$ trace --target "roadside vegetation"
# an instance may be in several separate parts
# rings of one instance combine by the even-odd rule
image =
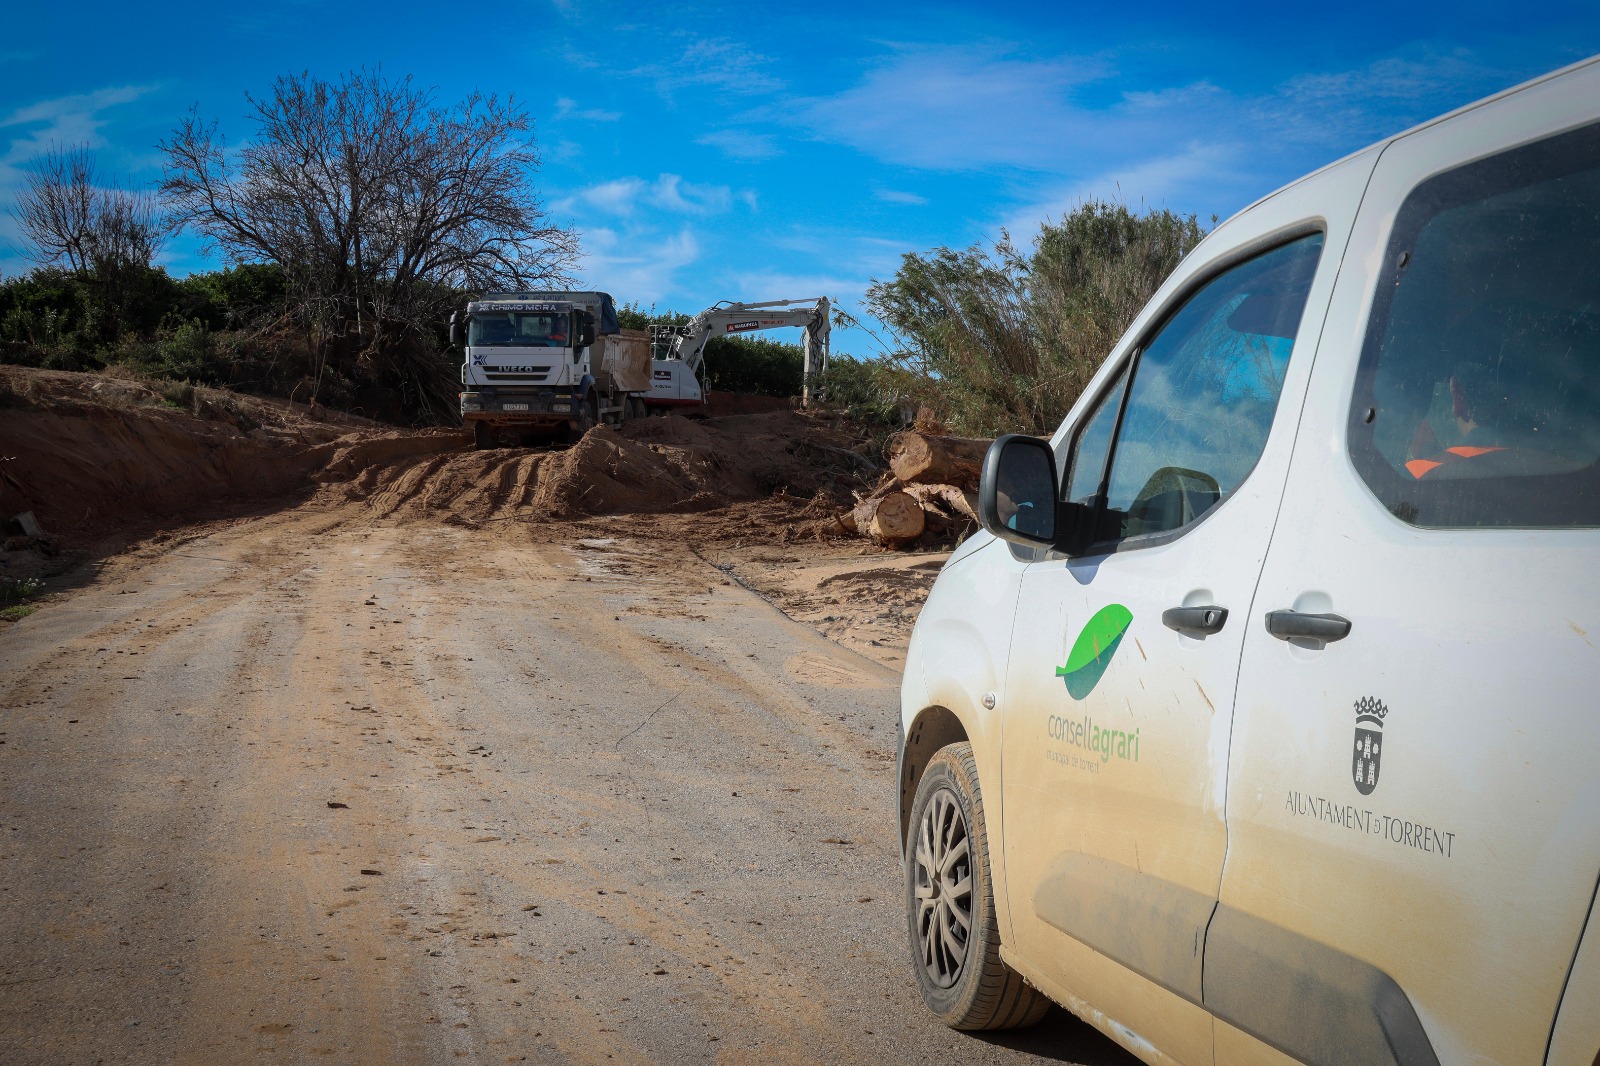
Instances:
[[[515,101],[476,94],[446,107],[410,81],[362,70],[328,82],[305,75],[284,76],[262,97],[247,96],[253,128],[245,144],[229,148],[213,123],[191,111],[162,143],[164,177],[156,193],[136,192],[99,173],[87,149],[57,146],[33,161],[13,213],[39,267],[27,276],[0,280],[0,355],[6,362],[82,371],[127,364],[154,375],[292,397],[406,424],[450,420],[455,410],[456,357],[447,352],[444,323],[449,311],[480,290],[564,285],[578,254],[579,235],[548,220],[537,192],[531,117]],[[167,236],[182,229],[199,236],[230,268],[176,280],[152,264]]]
[[[905,255],[894,277],[874,282],[867,292],[867,307],[892,333],[885,353],[851,371],[838,390],[844,398],[872,407],[925,408],[955,432],[981,437],[1016,431],[1043,435],[1053,431],[1133,318],[1206,231],[1196,218],[1163,210],[1137,214],[1122,204],[1088,200],[1057,222],[1045,222],[1027,249],[1019,248],[1006,233],[991,246]]]
[[[27,602],[43,592],[43,583],[39,578],[29,577],[17,579],[0,578],[0,619],[9,622],[19,621],[37,610]]]
[[[247,95],[254,130],[243,146],[228,147],[214,123],[191,111],[162,143],[165,176],[155,192],[124,188],[82,147],[54,147],[31,163],[13,212],[38,267],[22,277],[0,278],[0,361],[49,369],[92,371],[116,367],[154,379],[283,397],[400,424],[454,423],[459,357],[446,343],[447,314],[484,290],[566,287],[579,254],[579,234],[552,224],[538,196],[531,117],[512,100],[476,94],[447,107],[410,82],[363,70],[330,82],[299,74],[280,78],[259,98]],[[869,359],[837,354],[818,385],[829,402],[863,420],[896,424],[922,411],[959,434],[1046,433],[1056,425],[1132,318],[1205,231],[1195,217],[1090,200],[1042,229],[1023,247],[1005,233],[993,245],[905,254],[895,274],[869,287],[865,307],[888,330]],[[704,374],[711,389],[781,396],[800,394],[803,358],[800,344],[763,337],[718,337],[707,346]],[[180,230],[196,235],[229,266],[176,279],[153,264],[167,238]],[[624,305],[624,326],[687,322],[689,315]],[[836,310],[835,326],[861,324]]]

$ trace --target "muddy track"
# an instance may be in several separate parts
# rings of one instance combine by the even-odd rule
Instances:
[[[1061,1015],[1028,1034],[989,1040],[944,1031],[924,1013],[907,970],[892,825],[896,676],[795,624],[748,590],[671,542],[486,536],[449,525],[383,524],[368,505],[310,506],[233,524],[114,562],[92,583],[0,635],[0,1062],[308,1062],[896,1062],[955,1056],[970,1062],[1128,1062],[1094,1032]],[[529,481],[518,461],[500,463],[499,492],[513,498]],[[416,459],[436,484],[448,456]],[[386,490],[418,501],[403,477]]]

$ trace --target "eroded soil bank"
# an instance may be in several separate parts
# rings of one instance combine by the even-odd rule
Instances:
[[[174,399],[143,383],[29,372],[0,421],[1,511],[32,510],[57,542],[0,555],[0,578],[24,564],[65,570],[36,613],[0,629],[0,1060],[8,1063],[429,1062],[1069,1062],[1123,1066],[1132,1060],[1061,1012],[1030,1032],[982,1038],[943,1030],[920,1005],[905,944],[892,784],[899,663],[917,611],[943,555],[890,553],[818,537],[834,507],[876,474],[858,435],[831,419],[776,410],[692,422],[672,417],[595,430],[570,450],[472,452],[450,431],[398,432],[322,412],[205,393]]]

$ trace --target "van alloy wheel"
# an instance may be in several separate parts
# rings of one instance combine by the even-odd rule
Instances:
[[[914,858],[915,895],[918,902],[917,927],[921,944],[921,961],[929,979],[940,988],[948,988],[957,982],[966,963],[972,924],[972,886],[971,853],[968,829],[957,798],[949,788],[942,788],[931,797],[918,828]]]
[[[1004,1029],[1032,1025],[1045,1015],[1051,1002],[1001,960],[999,934],[991,882],[984,809],[972,744],[962,742],[939,749],[929,760],[917,784],[908,825],[903,867],[908,943],[918,986],[929,1009],[950,1027],[966,1030]]]

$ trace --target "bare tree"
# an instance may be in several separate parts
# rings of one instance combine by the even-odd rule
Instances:
[[[152,193],[127,189],[114,182],[101,182],[92,153],[84,146],[63,148],[56,145],[27,165],[24,186],[11,210],[30,246],[29,255],[42,266],[63,266],[78,278],[86,300],[80,332],[106,342],[115,339],[129,323],[138,319],[141,302],[147,298],[152,273],[151,262],[159,250],[166,230]]]
[[[118,273],[130,267],[147,267],[159,249],[164,228],[158,218],[153,196],[112,185],[99,186],[94,158],[85,146],[66,148],[54,147],[28,165],[24,187],[12,212],[32,246],[31,256],[42,265],[64,265],[79,275]]]
[[[266,98],[249,97],[255,130],[247,145],[231,153],[216,128],[192,112],[160,147],[167,156],[162,191],[178,223],[192,226],[231,261],[271,260],[282,266],[290,280],[295,312],[319,343],[365,356],[392,354],[400,341],[434,329],[456,297],[453,291],[564,282],[578,252],[578,234],[551,224],[533,187],[539,158],[532,144],[532,119],[512,101],[475,93],[452,107],[436,107],[431,93],[414,87],[409,77],[394,83],[366,69],[329,83],[305,75],[280,77]]]

